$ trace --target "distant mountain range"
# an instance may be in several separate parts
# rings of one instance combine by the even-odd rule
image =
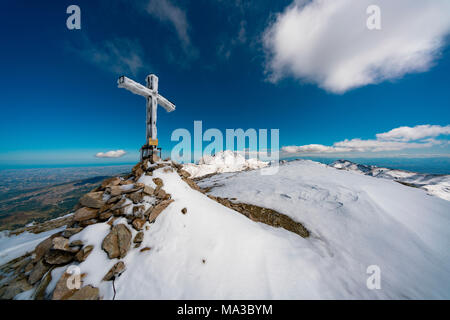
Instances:
[[[402,170],[359,164],[346,160],[338,160],[329,165],[334,168],[344,170],[357,172],[366,175],[380,178],[393,180],[408,186],[424,189],[430,194],[441,198],[450,201],[450,175],[442,175],[418,173]]]

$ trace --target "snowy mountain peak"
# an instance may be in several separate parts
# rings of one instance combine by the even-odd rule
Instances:
[[[185,164],[182,168],[190,174],[192,178],[196,178],[211,174],[249,170],[260,169],[268,166],[270,162],[264,162],[254,158],[247,159],[239,153],[227,150],[219,152],[212,156],[206,155],[199,160],[198,164]]]

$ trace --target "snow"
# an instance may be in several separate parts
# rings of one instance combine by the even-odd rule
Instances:
[[[56,229],[36,234],[28,232],[24,232],[20,234],[10,236],[8,231],[4,231],[0,232],[0,266],[14,259],[34,250],[35,246],[47,238],[51,235],[65,229],[65,227],[61,227]]]
[[[107,301],[114,297],[112,282],[101,280],[117,261],[123,261],[127,269],[115,281],[116,299],[450,299],[450,202],[429,195],[422,190],[405,186],[389,179],[379,179],[352,171],[339,170],[313,161],[295,161],[282,164],[275,175],[261,175],[260,170],[237,172],[224,172],[231,167],[225,162],[206,160],[208,164],[215,163],[215,170],[222,173],[199,181],[200,187],[212,187],[211,194],[273,209],[303,224],[311,233],[310,238],[303,238],[289,231],[254,222],[239,213],[221,205],[204,194],[189,187],[175,171],[171,172],[162,168],[155,170],[152,176],[142,176],[139,182],[154,187],[153,178],[161,178],[164,184],[163,188],[174,200],[159,216],[153,224],[145,223],[143,244],[135,249],[133,243],[125,258],[110,260],[100,246],[111,228],[107,223],[98,223],[87,227],[69,239],[83,241],[84,245],[93,245],[94,249],[85,261],[54,269],[47,293],[50,293],[65,270],[72,266],[78,266],[83,277],[83,285],[92,285],[100,289],[100,296]],[[0,240],[0,253],[9,248],[31,249],[57,229],[45,234],[36,235],[24,234],[14,237],[3,236]],[[381,271],[381,290],[367,289],[367,267],[378,265]],[[121,217],[113,225],[126,224],[134,237],[138,233]],[[154,201],[154,197],[144,197],[148,207]],[[16,298],[29,298],[29,291]],[[210,170],[198,169],[200,174]],[[186,215],[180,211],[187,207]],[[151,249],[141,252],[142,247]],[[128,210],[132,213],[132,203]]]
[[[210,193],[216,196],[234,198],[239,201],[274,209],[302,223],[313,233],[308,240],[298,239],[298,243],[303,243],[303,248],[292,248],[291,256],[301,256],[303,273],[302,286],[310,288],[306,291],[299,288],[290,298],[332,298],[429,299],[436,298],[449,299],[450,292],[450,203],[439,198],[431,197],[421,190],[405,186],[390,180],[378,179],[352,172],[342,171],[311,161],[295,161],[280,166],[278,175],[262,176],[256,171],[233,174],[223,174],[205,179],[199,186],[208,187],[215,186]],[[381,290],[368,290],[365,284],[367,279],[366,268],[371,265],[378,265],[381,269]],[[284,256],[280,263],[297,263]],[[272,291],[274,299],[283,296]]]
[[[329,166],[339,169],[357,172],[363,174],[379,178],[388,179],[410,184],[427,191],[431,195],[437,196],[445,200],[450,201],[450,175],[439,175],[418,173],[400,170],[391,169],[373,166],[357,164],[347,160],[337,160]]]
[[[200,159],[199,164],[186,164],[182,166],[184,170],[191,174],[191,178],[196,178],[215,173],[233,172],[258,169],[263,168],[269,165],[269,162],[264,162],[254,158],[249,159],[245,159],[245,157],[238,153],[228,150],[220,152],[212,156],[207,155]]]

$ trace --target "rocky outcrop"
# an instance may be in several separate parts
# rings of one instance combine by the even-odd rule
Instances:
[[[123,224],[119,224],[114,226],[109,234],[105,238],[102,243],[102,248],[108,255],[109,259],[121,258],[125,257],[125,256],[130,248],[131,244],[131,239],[132,235],[130,230]]]

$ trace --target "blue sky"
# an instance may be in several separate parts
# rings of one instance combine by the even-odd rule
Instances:
[[[139,147],[145,142],[145,100],[117,87],[117,77],[124,74],[144,84],[147,73],[158,74],[160,92],[177,105],[177,110],[169,115],[161,107],[158,112],[158,137],[163,150],[169,150],[177,143],[170,141],[170,134],[177,128],[192,130],[194,120],[203,120],[203,128],[280,129],[280,144],[288,155],[353,154],[373,156],[428,155],[449,155],[450,58],[448,13],[442,13],[445,2],[436,1],[425,16],[405,33],[404,25],[414,13],[424,12],[419,0],[403,11],[381,0],[383,28],[378,31],[365,30],[366,7],[344,14],[344,7],[327,11],[326,5],[313,7],[315,1],[270,0],[247,1],[192,0],[98,1],[3,1],[0,31],[3,44],[0,54],[1,69],[0,166],[120,163],[137,161]],[[66,8],[75,3],[81,8],[81,30],[68,30]],[[95,153],[125,149],[126,155],[120,158],[96,158]],[[354,33],[355,27],[345,23],[349,19],[360,23],[362,29]],[[322,25],[323,31],[310,35],[315,25]],[[394,20],[393,12],[403,15]],[[430,26],[426,32],[420,22]],[[308,19],[308,13],[317,19]]]

